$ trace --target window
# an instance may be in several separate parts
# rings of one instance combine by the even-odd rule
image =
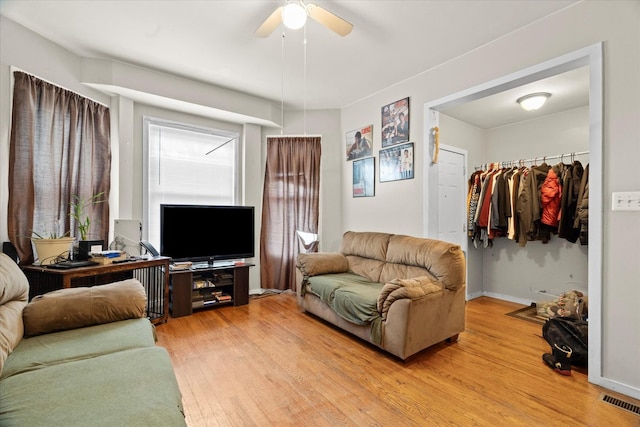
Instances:
[[[144,232],[147,238],[155,247],[160,247],[160,204],[234,205],[240,196],[238,192],[240,175],[239,158],[239,134],[230,132],[193,126],[179,123],[145,117],[144,122],[145,159],[144,212]],[[197,237],[197,230],[189,230],[185,223],[185,233],[193,233]]]

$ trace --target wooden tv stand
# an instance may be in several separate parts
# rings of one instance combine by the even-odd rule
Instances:
[[[183,270],[175,270],[170,272],[169,298],[169,307],[172,318],[191,315],[194,310],[226,306],[239,306],[248,304],[249,298],[249,269],[253,264],[243,263],[241,264],[215,265],[202,268],[194,268]]]

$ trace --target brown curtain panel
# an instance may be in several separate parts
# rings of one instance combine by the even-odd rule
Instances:
[[[261,236],[260,240],[261,288],[285,290],[296,290],[295,275],[295,266],[299,247],[295,230],[317,233],[318,227],[321,137],[275,137],[267,139],[267,155],[263,197]]]
[[[110,117],[108,107],[24,73],[15,71],[11,134],[10,141],[8,228],[9,239],[16,247],[22,266],[34,262],[30,238],[33,232],[78,235],[70,218],[70,203],[75,195],[86,198],[102,192],[105,202],[89,206],[86,211],[92,223],[87,238],[108,241],[109,198],[111,161],[110,146]]]

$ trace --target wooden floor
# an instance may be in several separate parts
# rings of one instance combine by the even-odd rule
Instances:
[[[455,344],[442,343],[423,351],[404,362],[333,327],[313,316],[299,312],[293,293],[251,299],[246,307],[225,307],[197,312],[191,316],[174,319],[157,326],[158,344],[167,348],[171,356],[183,398],[188,426],[440,426],[639,426],[640,417],[598,400],[602,389],[587,382],[586,373],[575,372],[569,377],[559,375],[542,363],[541,355],[550,348],[542,338],[540,325],[504,315],[523,306],[485,297],[467,303],[466,330]],[[612,392],[606,393],[635,404],[640,403]]]

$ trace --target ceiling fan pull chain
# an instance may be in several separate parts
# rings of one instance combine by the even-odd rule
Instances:
[[[281,128],[280,132],[283,136],[284,126],[284,40],[286,36],[284,30],[281,37]]]
[[[307,67],[307,43],[306,30],[307,26],[305,24],[303,31],[304,31],[303,46],[304,51],[303,52],[303,127],[305,138],[307,134],[306,123],[306,85],[307,79],[306,81]]]

